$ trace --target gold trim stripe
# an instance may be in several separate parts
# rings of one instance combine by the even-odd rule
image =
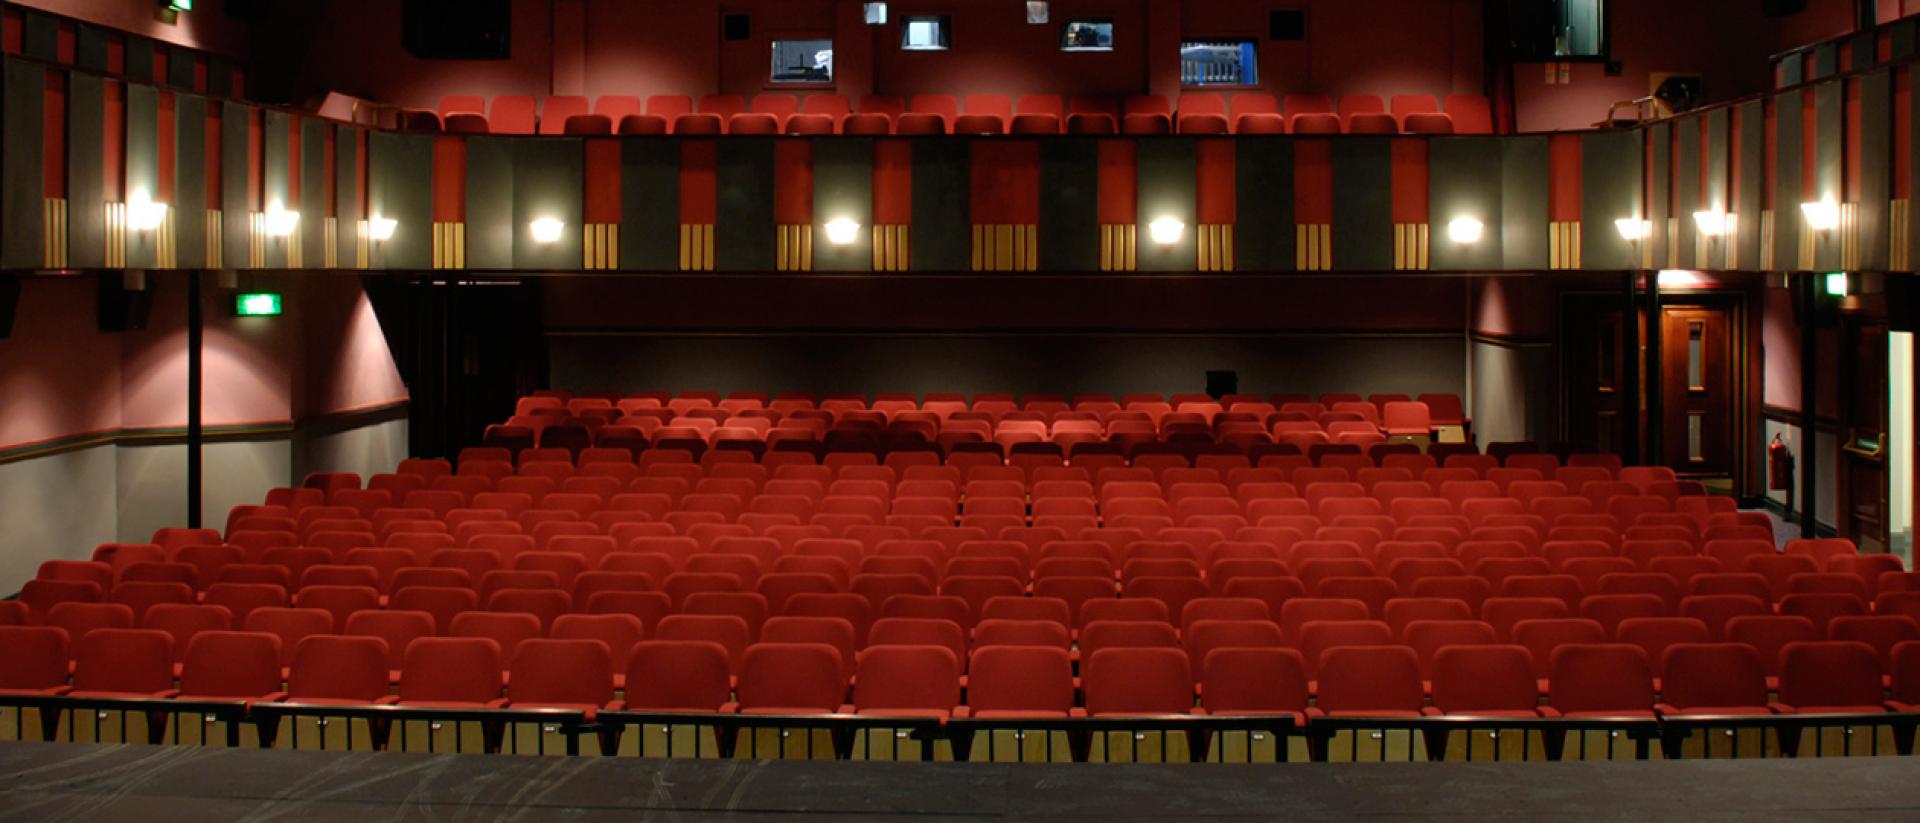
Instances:
[[[1774,261],[1776,257],[1776,227],[1775,212],[1771,210],[1764,210],[1761,214],[1760,239],[1760,255],[1759,268],[1763,270],[1770,270],[1774,268]]]
[[[68,245],[67,240],[68,228],[67,201],[63,198],[44,198],[43,203],[43,264],[50,268],[65,268],[68,263]]]
[[[1331,270],[1331,224],[1296,224],[1296,269],[1302,271],[1324,271]]]
[[[216,269],[224,268],[224,219],[222,210],[207,210],[205,214],[206,224],[206,263],[208,268]]]
[[[304,233],[297,224],[295,230],[282,239],[286,246],[285,254],[286,262],[285,268],[299,269],[304,267],[303,242]]]
[[[813,267],[812,256],[812,224],[782,224],[777,226],[776,271],[811,271]]]
[[[619,268],[619,224],[603,223],[590,223],[583,226],[583,268],[589,270],[609,270]]]
[[[1889,269],[1905,271],[1912,269],[1911,255],[1909,213],[1910,203],[1909,199],[1895,199],[1890,202],[1889,209],[1890,232]]]
[[[972,271],[1034,271],[1038,269],[1037,240],[1037,224],[1016,225],[1010,224],[974,224],[972,234]]]
[[[1665,268],[1672,269],[1680,269],[1680,245],[1679,240],[1681,236],[1680,221],[1678,217],[1671,216],[1667,218],[1666,235],[1666,243],[1667,259]]]
[[[335,269],[339,267],[337,252],[337,234],[338,218],[334,216],[327,216],[323,218],[322,240],[322,267],[328,269]]]
[[[155,231],[155,264],[157,268],[168,269],[177,268],[177,242],[175,226],[177,210],[169,208],[164,214],[161,224]]]
[[[909,241],[909,226],[905,224],[890,224],[873,226],[872,270],[879,272],[906,271],[910,268]]]
[[[370,235],[371,231],[371,223],[369,219],[356,220],[357,228],[355,243],[355,269],[366,269],[370,267],[371,250],[372,240]]]
[[[1840,268],[1849,271],[1861,268],[1862,262],[1860,239],[1859,203],[1842,203],[1840,207],[1840,224],[1838,229],[1841,243]]]
[[[1234,253],[1233,224],[1202,224],[1199,229],[1198,242],[1198,267],[1199,271],[1218,272],[1230,272],[1234,270]]]
[[[104,203],[105,213],[105,244],[103,261],[106,268],[126,268],[127,261],[128,206],[124,203]]]
[[[1724,245],[1723,249],[1724,255],[1723,268],[1727,270],[1737,270],[1739,266],[1740,225],[1739,214],[1732,212],[1728,212],[1725,217],[1725,231],[1719,239]]]
[[[1549,224],[1550,269],[1578,269],[1582,266],[1581,243],[1581,223],[1577,221],[1554,221]]]
[[[1812,229],[1803,215],[1802,219],[1795,221],[1799,230],[1799,241],[1797,269],[1803,271],[1811,271],[1816,267],[1817,253],[1816,244],[1819,236]]]
[[[464,231],[465,227],[463,222],[435,222],[432,227],[433,237],[432,268],[437,269],[465,269],[464,250]]]
[[[1100,267],[1102,271],[1133,271],[1137,269],[1137,225],[1130,223],[1123,224],[1101,224]]]
[[[681,271],[714,271],[714,224],[680,224],[680,250],[679,263]]]
[[[1430,226],[1425,223],[1396,223],[1394,227],[1395,236],[1394,265],[1395,270],[1424,270],[1430,268],[1429,249]]]

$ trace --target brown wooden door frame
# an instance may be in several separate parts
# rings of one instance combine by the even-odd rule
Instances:
[[[1843,314],[1839,319],[1840,375],[1836,425],[1835,528],[1839,535],[1853,539],[1864,551],[1885,550],[1890,541],[1888,518],[1890,475],[1886,460],[1889,391],[1886,348],[1890,329],[1885,317]],[[1869,519],[1874,530],[1866,540],[1858,529],[1862,524],[1856,504],[1859,494],[1854,480],[1872,474],[1878,515]],[[1876,334],[1878,357],[1868,369],[1863,369],[1862,332]],[[1877,367],[1877,399],[1861,397],[1862,378]],[[1878,415],[1863,414],[1865,404],[1878,404]],[[1870,450],[1860,444],[1863,437],[1872,439],[1876,445]]]

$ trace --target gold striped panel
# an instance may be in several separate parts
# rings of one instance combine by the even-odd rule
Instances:
[[[1394,266],[1396,270],[1424,270],[1430,267],[1429,247],[1430,225],[1426,223],[1398,223],[1394,225],[1395,235]]]
[[[1102,271],[1133,271],[1137,269],[1137,225],[1130,223],[1123,224],[1101,224],[1101,235],[1100,266]]]
[[[265,253],[267,233],[265,229],[266,217],[265,213],[257,212],[250,215],[249,224],[249,255],[248,268],[265,268]]]
[[[910,268],[909,241],[909,226],[905,224],[874,225],[873,230],[872,271],[889,272],[905,271]]]
[[[1578,269],[1582,266],[1581,245],[1581,223],[1577,221],[1554,221],[1549,224],[1550,269]]]
[[[216,269],[224,268],[224,246],[223,237],[224,229],[223,214],[221,210],[210,209],[205,212],[206,226],[206,263],[208,268]]]
[[[1331,224],[1296,224],[1296,269],[1302,271],[1324,271],[1331,270]]]
[[[583,228],[583,268],[590,270],[609,270],[619,268],[619,224],[601,223],[588,223]]]
[[[1799,253],[1796,268],[1802,271],[1812,271],[1815,267],[1817,258],[1816,247],[1818,236],[1804,218],[1796,221],[1799,231]]]
[[[339,267],[337,252],[337,228],[338,218],[334,216],[325,216],[323,220],[322,235],[323,239],[322,256],[322,267],[328,269],[335,269]]]
[[[161,224],[155,231],[156,252],[155,261],[155,268],[172,269],[177,267],[177,241],[175,227],[176,209],[168,208],[164,214]]]
[[[712,271],[714,267],[714,224],[681,224],[680,229],[680,254],[679,263],[681,271]]]
[[[105,203],[105,237],[104,266],[108,268],[125,268],[127,263],[128,206],[124,203],[110,203]]]
[[[1720,239],[1724,246],[1724,259],[1722,268],[1728,270],[1737,270],[1739,266],[1739,250],[1740,226],[1737,213],[1728,212],[1725,217],[1725,230]]]
[[[974,224],[972,235],[972,271],[1033,271],[1037,269],[1037,224]]]
[[[1904,271],[1912,269],[1909,216],[1910,201],[1906,199],[1896,199],[1891,201],[1889,207],[1890,236],[1889,267],[1894,270]]]
[[[1709,260],[1712,247],[1717,238],[1700,230],[1698,221],[1690,218],[1688,222],[1693,224],[1692,236],[1694,253],[1693,258],[1693,268],[1703,270],[1711,268]]]
[[[811,271],[813,267],[812,260],[812,224],[782,224],[777,226],[776,271]]]
[[[1230,272],[1234,270],[1234,255],[1233,224],[1203,224],[1199,227],[1198,240],[1198,267],[1199,271],[1222,272]]]
[[[357,228],[355,244],[355,269],[368,269],[370,264],[372,240],[371,235],[371,221],[366,219],[357,220]]]
[[[432,258],[432,268],[437,269],[465,269],[464,256],[464,222],[434,222],[432,226],[433,237]]]
[[[1666,231],[1666,241],[1667,259],[1665,268],[1672,269],[1680,269],[1680,245],[1679,240],[1681,236],[1680,221],[1679,217],[1668,217]]]
[[[1763,270],[1773,269],[1776,255],[1775,247],[1776,229],[1775,211],[1765,209],[1761,214],[1760,237],[1760,259],[1757,267]]]
[[[1840,269],[1849,271],[1861,268],[1859,209],[1859,203],[1842,203],[1840,207],[1840,224],[1838,229],[1841,246],[1841,254]]]
[[[44,265],[50,268],[65,268],[68,264],[68,202],[63,198],[45,198],[43,204],[43,225]]]

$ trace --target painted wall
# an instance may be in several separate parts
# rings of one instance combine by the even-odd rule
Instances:
[[[182,46],[238,57],[246,57],[251,50],[249,25],[225,13],[226,0],[199,0],[192,12],[176,15],[170,23],[155,0],[9,0],[9,4],[42,9],[56,14]]]
[[[1480,443],[1551,440],[1553,400],[1552,350],[1550,346],[1556,318],[1555,282],[1535,277],[1490,277],[1473,280],[1468,322],[1471,339],[1466,353],[1469,388],[1465,396],[1475,438]]]

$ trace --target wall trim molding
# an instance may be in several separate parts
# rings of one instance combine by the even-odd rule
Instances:
[[[1763,405],[1762,410],[1762,418],[1797,427],[1801,425],[1802,412],[1796,409],[1792,409],[1771,405]],[[1838,431],[1839,425],[1837,418],[1829,415],[1816,415],[1816,429],[1822,431]]]
[[[546,330],[545,337],[745,338],[888,337],[917,338],[956,338],[1043,337],[1049,338],[1100,337],[1186,338],[1369,339],[1459,339],[1459,330],[1414,329],[1398,330],[1328,329],[1324,330],[1264,330],[1230,329],[1199,331],[1172,329],[1110,329],[1060,330],[1011,328],[983,330],[837,329],[702,330],[627,329],[582,327]]]
[[[398,399],[312,415],[296,420],[273,420],[204,426],[205,443],[256,442],[291,439],[298,433],[311,430],[326,434],[406,417],[410,400]],[[67,435],[36,441],[0,446],[0,465],[104,446],[148,446],[185,444],[187,437],[186,426],[161,426],[157,427],[125,427]]]

